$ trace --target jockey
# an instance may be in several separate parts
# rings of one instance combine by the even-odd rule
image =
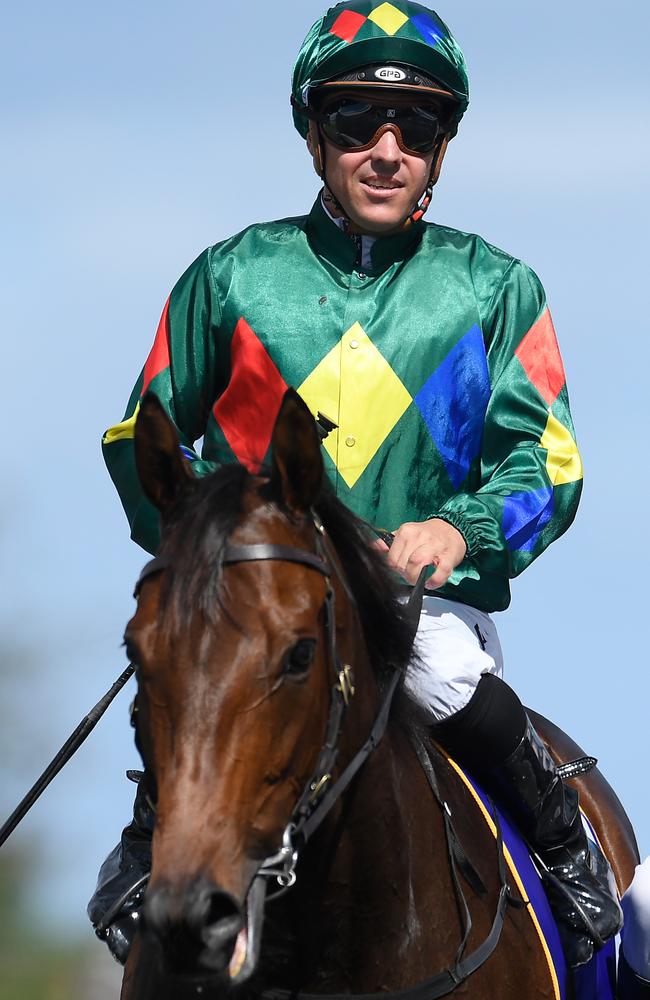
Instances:
[[[492,613],[510,604],[509,579],[523,571],[573,520],[581,488],[581,464],[574,438],[564,372],[543,288],[529,267],[478,237],[423,221],[446,151],[469,104],[465,58],[447,27],[435,13],[409,0],[350,0],[330,9],[309,31],[295,63],[291,100],[295,126],[304,138],[323,186],[308,216],[256,225],[204,251],[179,280],[164,308],[156,339],[121,421],[104,435],[104,456],[130,521],[132,537],[152,553],[159,543],[158,515],[139,488],[132,439],[141,396],[153,390],[177,427],[183,452],[199,477],[235,460],[257,472],[267,456],[273,422],[286,387],[293,384],[313,412],[325,414],[336,426],[323,443],[326,469],[336,494],[367,522],[388,528],[394,537],[386,561],[411,585],[424,565],[433,566],[416,641],[421,663],[407,676],[406,687],[431,718],[436,739],[502,797],[559,887],[550,896],[571,965],[589,960],[595,944],[581,914],[586,912],[601,942],[617,932],[622,922],[606,859],[587,847],[575,789],[565,786],[515,692],[502,681],[502,655]],[[148,873],[153,815],[146,776],[138,788],[133,820],[102,868],[88,914],[117,957],[124,962],[137,924],[141,896],[127,891]],[[203,437],[201,456],[193,447]]]

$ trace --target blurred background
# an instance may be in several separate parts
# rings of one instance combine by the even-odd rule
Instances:
[[[252,222],[308,212],[319,186],[302,143],[292,128],[288,100],[291,66],[303,34],[323,9],[317,0],[183,5],[164,1],[100,5],[28,2],[3,9],[0,68],[3,153],[0,159],[1,275],[3,326],[0,659],[0,822],[6,817],[76,724],[124,668],[121,633],[132,612],[132,585],[146,557],[129,539],[126,521],[100,457],[100,434],[118,420],[152,341],[162,307],[174,281],[202,249]],[[594,755],[630,812],[643,854],[650,852],[650,808],[647,795],[648,639],[646,573],[648,554],[648,262],[647,3],[620,1],[615,10],[584,0],[527,4],[506,0],[441,0],[438,9],[458,37],[469,63],[472,92],[469,112],[451,149],[427,219],[478,233],[529,263],[544,282],[563,352],[586,476],[582,507],[571,531],[515,583],[512,609],[498,617],[510,680],[527,703],[550,716]],[[119,973],[93,935],[84,915],[98,867],[130,815],[133,787],[124,778],[124,768],[138,766],[128,722],[131,681],[89,740],[0,851],[0,1000],[117,997]]]

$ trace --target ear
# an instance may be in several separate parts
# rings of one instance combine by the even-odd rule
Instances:
[[[141,485],[147,497],[164,516],[178,500],[183,492],[194,478],[181,454],[177,432],[155,394],[149,392],[142,399],[135,427],[135,450],[136,466]]]
[[[284,396],[272,435],[272,484],[276,492],[280,493],[284,505],[293,513],[306,514],[319,497],[324,469],[316,423],[309,409],[295,390],[289,387]]]

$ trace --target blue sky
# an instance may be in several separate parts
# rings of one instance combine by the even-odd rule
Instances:
[[[99,454],[100,433],[118,419],[148,350],[167,294],[177,277],[203,248],[255,221],[307,212],[319,187],[302,143],[292,128],[288,100],[291,65],[300,41],[322,7],[313,0],[246,5],[149,3],[118,2],[107,6],[31,3],[6,10],[0,88],[4,149],[0,164],[0,279],[5,327],[0,521],[4,706],[0,813],[7,813],[78,721],[123,668],[120,634],[132,611],[131,587],[146,556],[128,538],[127,524]],[[527,703],[553,718],[596,757],[630,812],[644,854],[650,852],[650,811],[644,786],[649,694],[646,567],[648,560],[648,346],[647,293],[648,170],[646,42],[650,25],[647,4],[622,2],[613,10],[586,2],[533,4],[452,0],[437,9],[460,40],[470,66],[471,108],[450,150],[428,219],[478,233],[531,264],[544,282],[563,351],[577,431],[586,469],[584,499],[574,528],[514,584],[512,608],[498,618],[509,680]],[[122,771],[137,764],[127,723],[129,692],[124,692],[86,745],[12,837],[16,848],[39,850],[38,883],[31,889],[35,918],[61,934],[85,928],[83,912],[98,866],[128,817],[132,795]]]

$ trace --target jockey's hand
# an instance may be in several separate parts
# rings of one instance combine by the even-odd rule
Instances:
[[[401,574],[408,583],[414,585],[423,566],[430,565],[435,566],[435,571],[426,584],[427,589],[437,589],[447,582],[452,572],[463,560],[466,554],[466,543],[460,532],[446,521],[437,518],[433,518],[423,522],[408,522],[400,526],[394,533],[394,540],[390,548],[380,539],[375,543],[378,548],[387,552],[387,563]]]

